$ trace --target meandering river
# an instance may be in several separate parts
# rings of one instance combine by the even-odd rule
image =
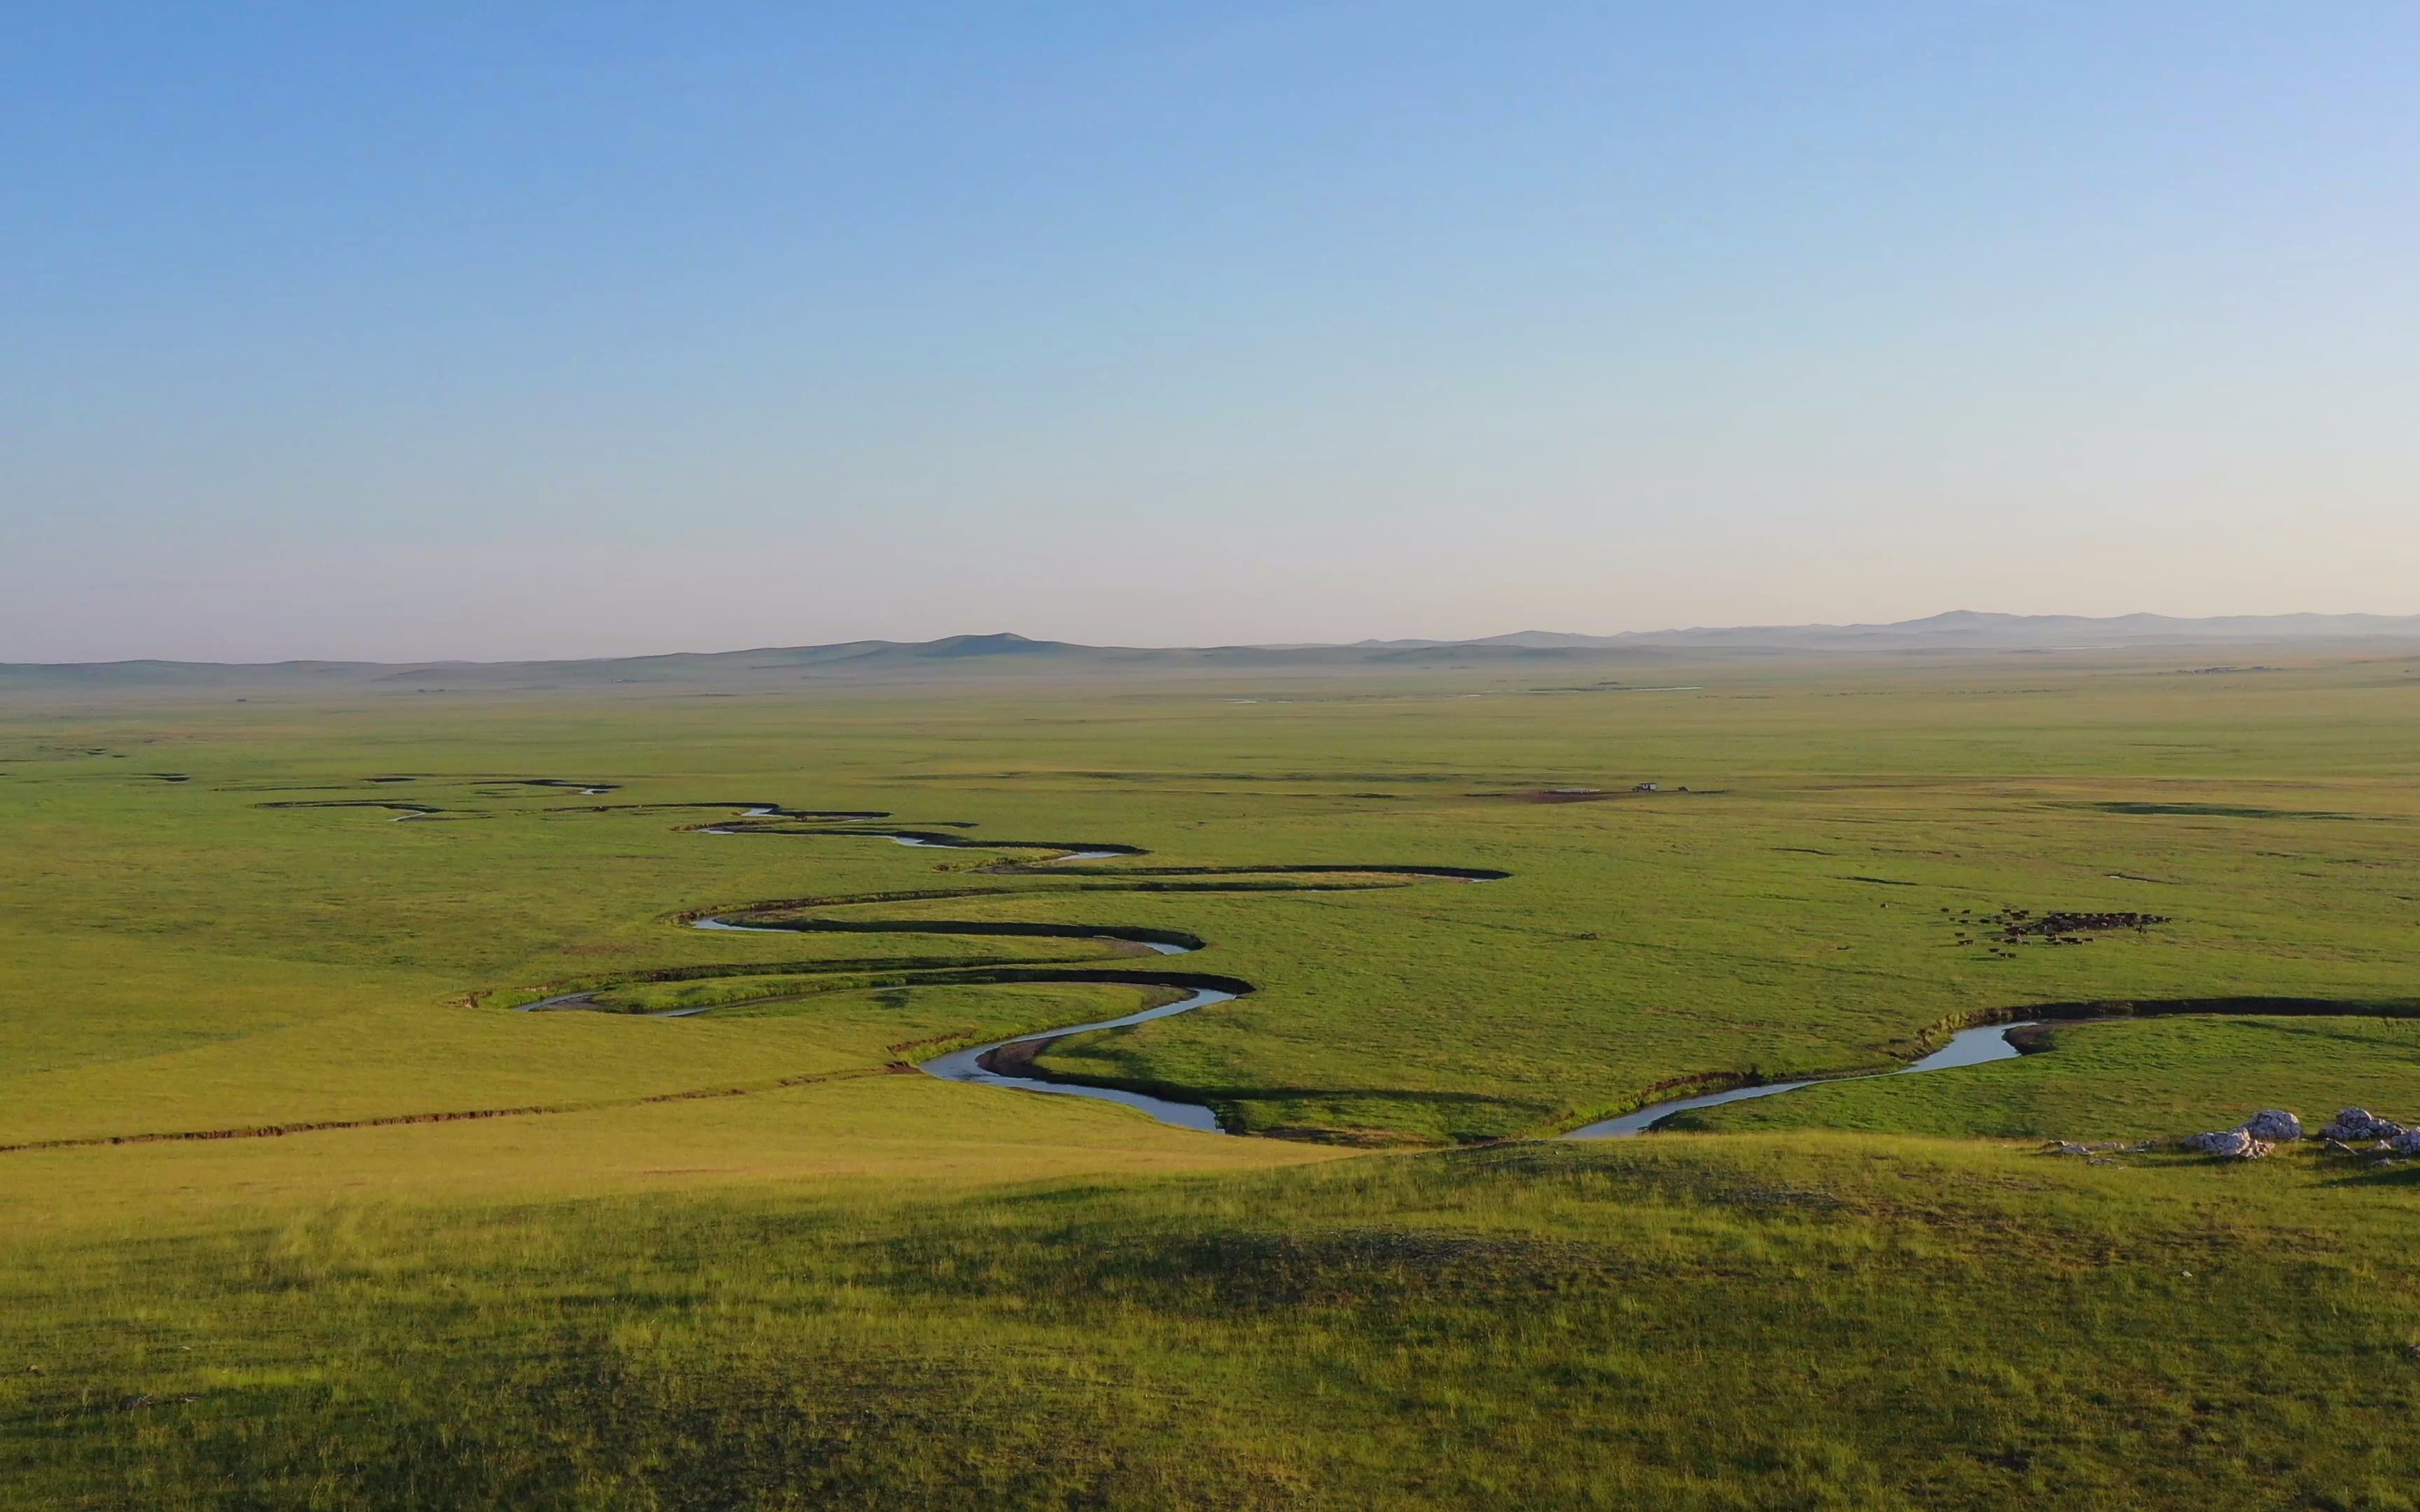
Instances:
[[[1223,1132],[1210,1107],[1125,1089],[1049,1079],[1032,1067],[1033,1057],[1051,1043],[1073,1035],[1130,1026],[1235,999],[1249,984],[1235,982],[1232,991],[1174,975],[1159,984],[1186,994],[1176,1000],[1119,1017],[1045,1029],[944,1054],[921,1063],[917,1069],[940,1079],[1109,1102],[1139,1109],[1164,1123],[1204,1132]],[[1562,1137],[1586,1140],[1629,1137],[1651,1131],[1668,1118],[1688,1110],[1783,1094],[1827,1082],[1930,1072],[2014,1057],[2021,1052],[2007,1039],[2010,1029],[2029,1026],[2030,1022],[1960,1030],[1944,1048],[1907,1066],[1856,1076],[1792,1080],[1664,1101],[1575,1129]],[[886,814],[867,812],[807,814],[768,805],[737,806],[740,821],[814,817],[826,824],[866,826],[840,832],[890,840],[906,846],[960,849],[1051,850],[1058,854],[1016,865],[1030,868],[1129,857],[1145,854],[1138,849],[979,841],[872,826]],[[1346,872],[1484,880],[1503,874],[1427,868],[1280,867],[1281,872]],[[790,927],[736,922],[731,918],[709,916],[690,920],[698,929],[756,933],[795,933]],[[1165,956],[1187,953],[1199,946],[1127,938]],[[581,1005],[590,995],[583,993],[527,1005],[531,1010]],[[729,824],[702,826],[698,832],[729,835],[748,832]],[[710,1011],[703,1008],[672,1011],[659,1016],[687,1016]],[[1122,932],[1104,931],[1101,939],[1118,941]],[[918,924],[901,923],[900,933],[918,933]],[[949,932],[947,923],[921,926],[935,932]]]
[[[1630,1137],[1651,1131],[1666,1118],[1688,1110],[1783,1094],[1811,1086],[1955,1068],[2016,1057],[2021,1052],[2006,1038],[2011,1029],[2031,1026],[2029,1022],[1972,1028],[1957,1032],[1947,1046],[1913,1063],[1886,1072],[1835,1078],[1813,1078],[1759,1085],[1653,1103],[1621,1116],[1589,1124],[1565,1134],[1566,1139],[1593,1139]]]
[[[1138,1108],[1162,1122],[1204,1132],[1222,1133],[1214,1112],[1206,1105],[1182,1103],[1130,1090],[1050,1080],[1034,1071],[994,1070],[997,1052],[1030,1047],[1035,1052],[1059,1039],[1085,1032],[1124,1027],[1235,999],[1238,993],[1209,988],[1194,988],[1182,999],[1118,1017],[1042,1030],[945,1054],[919,1064],[918,1069],[935,1077],[971,1084],[1091,1098]],[[777,926],[748,925],[710,917],[692,920],[692,927],[708,930],[762,933],[787,933]],[[1189,953],[1192,947],[1156,941],[1134,942],[1164,956]],[[660,1016],[684,1016],[706,1011],[692,1008]],[[1011,1059],[1012,1066],[1030,1065],[1030,1059]],[[1057,860],[1093,857],[1079,853]]]

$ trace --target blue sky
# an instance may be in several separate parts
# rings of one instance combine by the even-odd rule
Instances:
[[[0,659],[581,655],[1004,629],[1100,641],[1179,643],[1898,618],[1961,607],[2039,612],[2420,611],[2420,13],[2407,5],[920,5],[11,6],[0,39]]]

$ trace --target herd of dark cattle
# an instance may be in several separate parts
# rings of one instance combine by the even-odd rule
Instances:
[[[2017,945],[2033,936],[2049,945],[2079,945],[2087,943],[2085,934],[2128,929],[2139,932],[2171,921],[2168,917],[2133,912],[2083,912],[2055,910],[2037,915],[2028,909],[2008,908],[1994,914],[1974,916],[1972,927],[1977,934],[1993,937],[2005,944]],[[1962,943],[1967,936],[1968,924],[1959,923]]]

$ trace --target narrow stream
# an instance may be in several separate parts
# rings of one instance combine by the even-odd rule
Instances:
[[[1140,1109],[1163,1123],[1208,1133],[1222,1133],[1212,1109],[1128,1090],[1048,1080],[1040,1075],[996,1072],[984,1063],[993,1053],[1013,1046],[1033,1045],[1037,1050],[1061,1038],[1094,1030],[1123,1027],[1235,999],[1236,993],[1205,988],[1195,990],[1183,999],[1112,1019],[1046,1029],[947,1054],[919,1064],[918,1069],[939,1078],[972,1084],[1092,1098]],[[703,930],[760,933],[792,933],[770,926],[750,926],[710,917],[695,919],[692,926]],[[1169,956],[1189,953],[1191,947],[1162,942],[1140,941],[1147,949]],[[689,1016],[707,1011],[692,1008],[658,1016]],[[1094,858],[1082,853],[1061,859]]]
[[[2021,1052],[2006,1039],[2009,1030],[2030,1026],[2033,1020],[2023,1023],[1984,1026],[1958,1031],[1942,1049],[1897,1071],[1844,1077],[1814,1078],[1761,1085],[1653,1103],[1621,1116],[1588,1124],[1562,1136],[1573,1140],[1631,1137],[1650,1131],[1664,1119],[1680,1112],[1781,1094],[1815,1085],[1949,1069],[2016,1057]]]
[[[923,1062],[919,1069],[939,1078],[979,1085],[1092,1098],[1140,1109],[1164,1123],[1208,1133],[1223,1133],[1212,1110],[1205,1105],[1180,1103],[1133,1091],[1009,1074],[991,1070],[984,1062],[995,1053],[1012,1046],[1033,1045],[1037,1050],[1061,1038],[1085,1032],[1126,1026],[1234,999],[1237,994],[1202,988],[1175,1002],[1116,1018],[1047,1030],[954,1052]],[[1154,947],[1169,953],[1178,953],[1178,947]]]
[[[973,1084],[1091,1098],[1137,1108],[1164,1123],[1204,1132],[1223,1133],[1209,1107],[1124,1089],[1054,1081],[1033,1073],[997,1071],[985,1062],[1005,1048],[1032,1045],[1037,1051],[1059,1039],[1089,1031],[1124,1027],[1234,999],[1234,993],[1202,988],[1175,1002],[1116,1018],[1043,1030],[954,1052],[920,1064],[919,1069],[937,1077]],[[1814,1085],[1939,1071],[2016,1057],[2021,1053],[2007,1038],[2010,1030],[2031,1026],[2034,1021],[1958,1030],[1944,1047],[1911,1064],[1892,1071],[1847,1077],[1812,1078],[1767,1084],[1658,1103],[1572,1131],[1565,1139],[1629,1138],[1649,1131],[1665,1119],[1683,1111],[1782,1094]],[[701,929],[774,933],[783,931],[708,918],[693,921]],[[1188,953],[1188,947],[1156,942],[1141,942],[1164,956]]]
[[[1092,1099],[1136,1108],[1166,1124],[1202,1132],[1222,1133],[1211,1108],[1125,1089],[1054,1081],[1032,1070],[1032,1055],[1007,1057],[1008,1070],[1000,1070],[1001,1052],[1031,1047],[1035,1053],[1061,1039],[1082,1033],[1129,1026],[1235,999],[1236,992],[1199,986],[1176,1001],[1114,1018],[1046,1029],[952,1052],[921,1063],[918,1069],[939,1079]],[[1648,1132],[1668,1117],[1688,1110],[1783,1094],[1825,1081],[1847,1081],[1949,1069],[2014,1057],[2021,1053],[2006,1038],[2011,1029],[2029,1026],[2030,1022],[1959,1030],[1941,1050],[1897,1070],[1846,1077],[1799,1079],[1661,1102],[1576,1129],[1562,1136],[1571,1139],[1621,1138]],[[913,848],[985,848],[920,834],[867,830],[859,832]],[[1080,847],[1027,865],[1114,859],[1140,852]],[[690,921],[701,930],[772,933],[794,933],[779,926],[740,924],[720,917],[702,917]],[[1198,947],[1153,941],[1132,941],[1164,956],[1184,954]],[[742,819],[778,818],[783,811],[768,805],[744,809]],[[579,1002],[586,994],[525,1005],[532,1010]],[[672,1011],[656,1016],[685,1017],[710,1011],[702,1008]],[[728,835],[742,831],[711,825],[697,832]],[[869,814],[839,822],[888,817]]]

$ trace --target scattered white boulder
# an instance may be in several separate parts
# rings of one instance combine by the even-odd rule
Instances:
[[[2309,1138],[2323,1139],[2331,1152],[2347,1155],[2366,1153],[2380,1157],[2374,1164],[2392,1165],[2396,1156],[2420,1157],[2420,1124],[2409,1125],[2379,1117],[2361,1107],[2343,1108],[2326,1127],[2307,1134],[2299,1116],[2286,1109],[2263,1109],[2232,1130],[2199,1133],[2181,1141],[2184,1149],[2223,1158],[2247,1160],[2269,1156],[2278,1145]],[[2058,1153],[2098,1157],[2114,1147],[2053,1141]],[[2149,1148],[2149,1141],[2127,1153]]]
[[[2379,1118],[2363,1108],[2350,1107],[2340,1110],[2335,1121],[2320,1131],[2321,1137],[2344,1141],[2391,1139],[2408,1133],[2407,1126],[2393,1120]]]
[[[2196,1151],[2226,1158],[2246,1160],[2262,1158],[2273,1152],[2273,1144],[2255,1137],[2242,1127],[2233,1130],[2205,1133],[2194,1135],[2184,1141],[2186,1148]]]
[[[2238,1129],[2256,1140],[2273,1143],[2299,1141],[2304,1137],[2303,1125],[2296,1114],[2281,1109],[2267,1109],[2257,1113]]]
[[[2188,1149],[2226,1158],[2250,1160],[2270,1155],[2277,1143],[2298,1141],[2304,1137],[2304,1128],[2297,1115],[2284,1109],[2265,1109],[2234,1129],[2195,1134],[2183,1142]]]

